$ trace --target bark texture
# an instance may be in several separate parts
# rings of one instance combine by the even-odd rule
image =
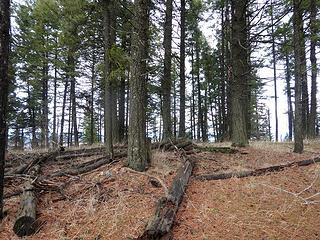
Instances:
[[[232,52],[232,70],[231,95],[231,105],[232,127],[232,131],[231,135],[232,139],[232,145],[234,146],[243,147],[248,145],[247,132],[247,128],[246,119],[248,103],[248,93],[247,95],[248,87],[248,63],[247,24],[247,10],[248,0],[244,1],[232,1],[232,44],[231,48]]]
[[[163,104],[162,110],[163,118],[163,140],[171,139],[172,135],[172,130],[171,107],[171,88],[172,84],[171,73],[171,69],[172,35],[172,0],[166,0],[166,13],[164,29],[164,51],[165,49],[164,58],[164,73],[161,85]]]
[[[147,168],[149,163],[148,148],[146,140],[146,106],[147,98],[146,94],[147,76],[147,70],[146,66],[148,55],[148,39],[149,17],[149,12],[150,0],[135,0],[134,2],[135,14],[133,24],[134,30],[132,38],[132,52],[133,56],[131,73],[132,73],[129,83],[130,91],[130,108],[128,144],[128,164],[130,168],[139,171],[145,171]]]
[[[6,121],[7,113],[8,90],[9,80],[8,74],[9,50],[9,43],[10,37],[9,33],[10,25],[10,10],[9,12],[10,4],[10,0],[2,0],[0,3],[0,221],[3,217],[3,199],[4,179],[5,157],[6,143],[7,139],[6,135],[7,131]]]
[[[298,153],[302,153],[304,148],[303,143],[303,134],[302,101],[302,91],[303,71],[302,67],[303,63],[303,48],[302,43],[304,42],[303,37],[303,12],[301,8],[301,0],[293,0],[293,12],[294,10],[293,18],[294,34],[293,38],[294,46],[295,70],[294,69],[295,79],[295,104],[294,137],[294,152]]]

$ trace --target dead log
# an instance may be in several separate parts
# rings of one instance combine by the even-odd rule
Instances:
[[[230,154],[238,153],[239,151],[237,149],[228,147],[218,147],[208,146],[204,146],[194,145],[194,148],[198,149],[202,151],[211,152],[218,153],[216,152]]]
[[[22,165],[16,168],[12,169],[5,174],[11,175],[16,174],[21,174],[25,173],[34,166],[38,164],[40,164],[46,161],[54,160],[59,153],[59,151],[55,151],[51,152],[48,152],[37,156],[29,162]]]
[[[141,236],[136,239],[140,240],[144,240],[161,239],[168,238],[178,210],[180,204],[183,198],[183,196],[194,166],[193,162],[189,160],[186,160],[183,165],[178,171],[175,177],[169,192],[168,196],[160,199],[157,205],[156,212],[154,216],[150,222]]]
[[[75,153],[67,155],[61,155],[56,157],[56,160],[70,160],[78,158],[83,158],[90,157],[96,155],[101,155],[105,154],[105,153],[101,151],[102,152],[98,151],[100,152],[96,152],[80,153]]]
[[[13,231],[20,237],[32,235],[36,231],[37,227],[36,220],[36,197],[32,183],[34,181],[30,178],[25,184],[25,186],[23,192],[21,196],[20,207],[16,220],[13,227]],[[39,174],[40,169],[40,165],[35,165],[29,172],[30,174],[35,176]]]
[[[112,159],[108,157],[104,156],[96,159],[93,161],[89,161],[92,163],[88,164],[85,163],[85,164],[79,167],[74,167],[69,169],[56,172],[50,175],[50,177],[58,177],[68,175],[77,175],[89,172],[94,170],[104,165],[108,164],[112,162]]]
[[[320,162],[320,156],[315,158],[288,163],[284,164],[276,165],[268,167],[251,170],[240,171],[236,172],[220,173],[207,174],[199,175],[195,176],[195,179],[200,180],[212,180],[227,179],[235,177],[237,178],[241,178],[253,176],[259,176],[264,175],[271,172],[276,172],[281,171],[287,168],[297,166],[305,166]]]

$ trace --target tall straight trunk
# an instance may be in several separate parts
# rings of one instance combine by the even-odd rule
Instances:
[[[277,86],[277,82],[276,63],[276,55],[275,42],[274,23],[274,8],[273,1],[271,0],[271,12],[272,38],[272,47],[273,65],[273,74],[274,88],[274,92],[275,110],[275,141],[278,142],[278,132],[279,134],[278,125],[278,105]]]
[[[48,105],[48,83],[49,73],[48,58],[48,54],[46,51],[43,55],[43,59],[42,76],[42,105],[41,124],[41,148],[48,148],[49,142],[48,135],[48,112],[49,114]]]
[[[192,112],[193,114],[193,106],[192,97],[190,97],[190,131],[191,139],[194,139],[193,123],[194,114],[193,116]]]
[[[185,137],[185,127],[186,123],[185,114],[185,104],[186,100],[185,93],[186,89],[185,84],[185,48],[186,28],[186,2],[185,0],[181,0],[181,5],[180,12],[181,16],[180,21],[180,69],[180,96],[179,123],[179,132],[178,136],[182,138]]]
[[[60,130],[60,134],[59,145],[62,147],[64,143],[64,130],[65,112],[67,101],[68,84],[68,77],[66,77],[65,80],[65,84],[63,96],[62,108],[61,113]]]
[[[69,99],[68,116],[68,130],[67,137],[68,135],[67,140],[67,145],[69,148],[72,144],[73,145],[72,127],[72,100],[71,95],[70,93]]]
[[[316,129],[317,105],[317,100],[316,96],[317,92],[317,73],[318,71],[316,54],[317,34],[317,20],[316,18],[318,10],[316,4],[316,0],[310,0],[310,10],[309,8],[310,14],[310,51],[311,73],[311,97],[310,112],[309,116],[308,133],[307,132],[308,138],[315,138],[316,134]]]
[[[232,135],[232,121],[231,100],[231,91],[232,77],[233,79],[232,72],[231,51],[231,31],[230,10],[230,2],[231,1],[227,0],[225,2],[226,11],[225,30],[226,32],[225,37],[226,41],[225,54],[225,60],[227,68],[226,71],[226,104],[227,110],[226,115],[227,113],[226,120],[226,131],[227,131],[223,138],[223,140],[230,140]]]
[[[38,147],[38,142],[36,134],[36,128],[35,115],[35,111],[33,106],[31,102],[31,98],[32,98],[30,90],[30,86],[28,82],[27,85],[27,102],[29,107],[28,108],[28,114],[30,118],[31,136],[32,134],[31,141],[31,145],[32,149],[34,149]]]
[[[109,57],[109,52],[112,46],[111,34],[112,30],[111,31],[112,17],[112,7],[113,1],[103,0],[103,8],[104,40],[104,68],[105,80],[104,99],[104,103],[105,131],[105,135],[104,133],[106,150],[112,159],[113,157],[113,145],[112,116],[112,85],[110,73],[111,73],[111,65]]]
[[[173,79],[173,138],[176,139],[177,131],[177,124],[176,107],[176,95],[177,97],[176,90],[176,79]]]
[[[291,80],[290,65],[289,56],[287,52],[286,54],[286,90],[287,96],[288,114],[288,130],[289,132],[288,137],[290,141],[292,141],[293,133],[293,110],[292,101],[291,86],[290,82]]]
[[[172,136],[172,130],[171,107],[171,87],[172,83],[171,76],[171,68],[172,36],[172,0],[166,0],[166,9],[164,29],[164,71],[163,78],[161,83],[161,87],[163,100],[163,106],[162,110],[163,116],[163,140],[169,140]]]
[[[96,57],[94,52],[92,56],[91,74],[91,87],[90,112],[90,141],[89,141],[91,145],[93,144],[95,140],[94,135],[95,137],[95,128],[94,111],[94,96],[95,86],[95,82],[96,76],[95,75]]]
[[[191,114],[193,117],[193,139],[196,139],[196,123],[195,118],[196,114],[195,107],[195,87],[194,68],[194,52],[193,47],[192,45],[191,54],[191,70],[192,88],[192,101],[191,110]]]
[[[209,141],[208,140],[208,90],[206,85],[205,89],[204,106],[203,111],[202,130],[202,140],[205,142]],[[207,86],[207,81],[206,84]]]
[[[77,124],[77,118],[76,95],[76,90],[75,86],[76,86],[75,70],[75,66],[74,51],[71,51],[71,53],[68,60],[71,72],[70,85],[70,89],[71,105],[72,115],[71,113],[72,123],[72,127],[74,138],[74,142],[75,146],[79,146],[79,140]]]
[[[202,134],[204,130],[203,127],[203,118],[202,99],[201,92],[200,73],[200,49],[198,36],[197,35],[196,44],[196,49],[195,47],[196,55],[196,73],[197,91],[198,114],[197,131],[197,139],[200,140],[202,139],[200,138],[204,136]]]
[[[56,67],[58,58],[57,51],[56,49],[55,54],[54,72],[54,80],[53,78],[54,84],[53,82],[54,86],[53,101],[53,120],[52,137],[52,143],[53,147],[56,147],[58,143],[57,142],[57,136],[56,132],[57,128],[57,92],[57,71],[58,73],[57,66]]]
[[[300,5],[302,1],[298,0],[293,0],[293,22],[294,32],[293,39],[294,45],[295,71],[295,104],[294,139],[294,152],[298,153],[302,153],[304,148],[303,143],[303,134],[302,101],[302,92],[303,70],[302,66],[303,62],[303,48],[302,44],[304,40],[303,39],[303,12]]]
[[[301,52],[301,65],[302,81],[301,85],[302,85],[302,117],[303,135],[304,138],[308,131],[309,126],[308,128],[309,108],[309,100],[307,74],[306,52],[306,50],[304,32],[302,33]]]
[[[150,156],[148,153],[148,148],[146,140],[146,123],[147,93],[146,95],[147,89],[146,87],[147,83],[147,69],[148,47],[149,12],[150,0],[134,0],[135,14],[133,22],[134,32],[132,38],[132,53],[133,57],[132,66],[132,74],[129,82],[130,88],[130,109],[129,126],[128,149],[128,164],[130,168],[139,171],[145,171],[149,164]]]
[[[125,98],[126,92],[126,80],[124,76],[122,76],[120,80],[119,93],[119,132],[119,138],[120,142],[124,142],[125,138],[125,106],[126,102]]]
[[[225,33],[226,29],[224,9],[224,5],[222,5],[221,10],[221,22],[222,20],[221,27],[221,42],[220,63],[221,74],[220,85],[221,99],[219,107],[219,114],[221,117],[221,121],[219,127],[219,140],[224,138],[227,132],[227,128],[226,109],[226,88],[225,59],[225,51],[226,47],[225,40]]]
[[[5,154],[7,142],[7,123],[6,125],[7,111],[8,94],[9,80],[8,72],[9,62],[9,49],[10,35],[9,31],[10,27],[10,0],[2,0],[0,3],[0,220],[4,218],[3,210],[4,204],[3,200],[4,186],[4,178],[5,158]]]
[[[248,145],[247,130],[247,125],[246,121],[247,117],[248,97],[247,90],[248,92],[248,58],[247,27],[247,19],[246,15],[247,9],[247,0],[245,1],[232,1],[232,47],[232,73],[233,73],[231,85],[231,102],[232,124],[232,145],[234,146],[243,147]]]
[[[117,105],[118,107],[118,101],[119,87],[113,85],[112,88],[112,128],[113,134],[112,132],[113,139],[113,143],[119,143],[120,139],[119,134],[119,124],[118,113],[117,115],[118,110]]]

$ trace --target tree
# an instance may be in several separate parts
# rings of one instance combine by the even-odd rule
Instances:
[[[317,112],[316,114],[317,108],[317,101],[316,97],[317,91],[317,73],[318,71],[316,53],[316,46],[318,38],[317,34],[318,30],[316,17],[317,15],[318,9],[316,4],[316,0],[310,0],[309,8],[310,14],[310,51],[311,73],[311,99],[309,119],[308,129],[307,135],[310,139],[315,137],[316,122]]]
[[[233,0],[232,3],[232,39],[231,43],[232,61],[232,71],[231,94],[231,104],[232,126],[232,134],[231,132],[232,144],[234,146],[243,147],[248,145],[247,130],[247,123],[246,125],[248,106],[248,68],[249,70],[248,61],[248,50],[247,33],[248,29],[247,22],[247,11],[248,1],[237,1]]]
[[[166,0],[166,9],[164,29],[164,72],[161,87],[163,106],[162,105],[163,121],[163,140],[169,140],[172,136],[172,130],[171,107],[171,87],[172,83],[171,74],[171,56],[172,48],[171,50],[172,44],[172,0]]]
[[[148,38],[149,12],[150,0],[134,0],[134,13],[132,43],[132,54],[133,58],[132,61],[131,78],[129,82],[130,92],[129,128],[128,137],[128,164],[130,168],[139,171],[145,171],[148,166],[149,160],[148,148],[146,140],[146,102],[147,98],[146,94],[147,76],[147,71],[146,64],[148,56]]]
[[[303,70],[303,48],[302,44],[304,44],[303,33],[303,12],[301,6],[301,0],[293,0],[293,23],[294,33],[293,38],[294,48],[295,70],[294,69],[295,81],[295,108],[294,131],[294,152],[298,153],[302,153],[304,148],[303,143],[303,129],[302,106],[302,92]]]
[[[3,206],[4,178],[5,156],[6,147],[7,143],[7,128],[6,124],[7,112],[8,90],[9,84],[8,70],[9,62],[9,48],[10,36],[9,32],[10,26],[10,0],[4,0],[0,2],[0,219],[4,218],[3,210]]]
[[[186,2],[185,0],[181,0],[180,14],[181,14],[180,22],[180,26],[181,30],[180,33],[180,108],[179,113],[180,111],[179,118],[180,116],[179,123],[179,132],[178,136],[183,138],[184,136],[185,138],[185,121],[186,123],[185,114],[185,104],[186,100],[185,93],[186,89],[185,84],[185,49],[186,31],[185,27],[186,23]]]

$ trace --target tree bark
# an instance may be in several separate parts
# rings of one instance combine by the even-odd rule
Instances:
[[[186,2],[185,0],[181,0],[181,5],[180,12],[181,16],[180,21],[180,69],[180,96],[179,123],[179,132],[178,136],[182,138],[186,137],[185,136],[185,121],[186,123],[185,114],[185,101],[186,103],[185,93],[186,89],[185,84],[185,45],[186,31],[185,27],[186,23]]]
[[[147,94],[146,96],[147,88],[146,89],[147,81],[147,70],[148,48],[149,11],[150,5],[150,0],[135,0],[134,2],[135,14],[133,23],[134,31],[132,38],[132,52],[133,58],[131,72],[131,78],[129,82],[130,88],[130,103],[128,143],[128,164],[130,168],[139,171],[145,171],[149,164],[148,148],[146,140],[146,110]]]
[[[231,94],[231,104],[232,126],[232,145],[234,146],[243,147],[248,145],[246,117],[247,113],[248,101],[247,93],[248,89],[248,60],[247,25],[247,17],[246,17],[248,1],[237,1],[233,0],[232,3],[232,47],[232,71]]]
[[[10,27],[10,0],[2,0],[0,3],[0,221],[3,217],[3,204],[4,177],[5,159],[5,154],[7,142],[7,135],[6,137],[7,130],[7,126],[6,122],[7,114],[8,90],[9,84],[8,68],[9,64],[9,49],[10,35],[9,31]]]
[[[164,73],[163,78],[161,83],[161,87],[163,103],[162,111],[163,117],[163,139],[164,141],[172,138],[172,130],[171,107],[171,88],[172,84],[171,73],[171,62],[172,56],[171,58],[172,46],[172,0],[166,0],[166,9],[164,29]]]
[[[161,239],[169,234],[175,219],[175,217],[181,202],[190,177],[192,175],[193,165],[192,161],[186,160],[183,165],[178,171],[173,181],[171,188],[170,188],[168,196],[161,198],[158,203],[155,215],[146,228],[143,234],[136,239],[142,240]]]
[[[293,0],[293,21],[294,33],[293,37],[294,47],[295,69],[295,104],[294,137],[294,152],[298,153],[302,153],[304,148],[303,143],[303,133],[302,110],[302,91],[303,71],[302,67],[303,61],[302,43],[304,42],[303,35],[303,13],[301,7],[301,0]]]
[[[111,28],[112,16],[111,18],[112,12],[112,7],[113,1],[103,0],[103,8],[104,38],[104,68],[105,79],[104,100],[104,108],[105,126],[104,130],[105,134],[104,134],[106,149],[107,153],[113,158],[113,136],[112,125],[113,127],[112,120],[112,86],[110,74],[111,72],[111,63],[109,57],[109,52],[112,46],[111,33],[112,32]]]
[[[308,134],[307,134],[309,138],[315,138],[316,134],[316,127],[317,107],[317,97],[316,99],[317,91],[317,75],[318,71],[316,54],[317,34],[317,20],[316,18],[318,10],[316,3],[316,0],[310,0],[310,10],[309,8],[310,14],[310,51],[311,73],[311,104],[309,118],[308,130]]]

